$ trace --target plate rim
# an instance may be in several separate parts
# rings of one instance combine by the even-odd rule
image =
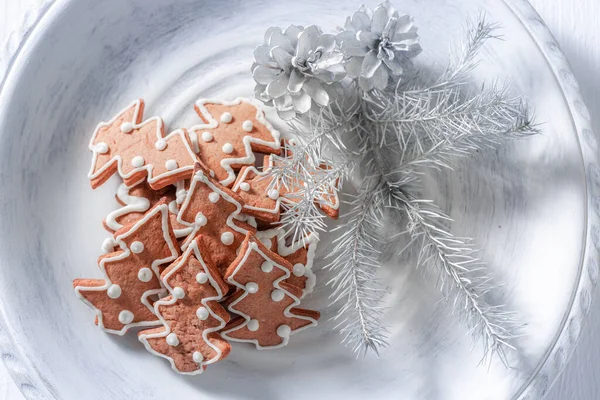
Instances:
[[[600,250],[600,171],[598,167],[598,138],[592,127],[589,111],[584,101],[576,78],[568,60],[554,36],[544,21],[528,0],[502,0],[523,24],[546,59],[562,92],[569,109],[576,132],[585,173],[586,199],[586,219],[584,236],[585,242],[581,257],[578,284],[571,298],[569,310],[563,317],[562,323],[555,336],[553,345],[546,352],[527,381],[522,385],[514,398],[520,400],[544,398],[565,368],[577,344],[581,331],[582,322],[588,316],[592,303],[594,289],[598,282],[598,258]]]
[[[555,336],[554,343],[546,352],[529,378],[520,388],[513,399],[523,400],[544,397],[566,367],[580,336],[582,323],[589,313],[592,303],[594,289],[598,282],[599,271],[598,262],[600,251],[600,171],[597,154],[599,147],[598,138],[591,125],[591,119],[570,64],[557,41],[543,20],[528,0],[503,0],[503,2],[522,23],[548,62],[567,103],[576,132],[586,177],[586,224],[585,241],[579,273],[578,285],[571,298],[569,310],[565,315]],[[42,373],[33,364],[31,360],[21,354],[16,340],[11,333],[5,317],[3,307],[0,306],[0,349],[1,357],[11,377],[25,397],[29,399],[54,399],[58,397],[50,382],[43,378]],[[16,62],[31,37],[43,20],[49,17],[49,11],[57,6],[58,0],[45,0],[39,5],[30,7],[17,30],[10,34],[4,47],[0,49],[0,95],[3,90]]]

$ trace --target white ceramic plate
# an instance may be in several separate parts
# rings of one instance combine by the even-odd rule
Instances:
[[[378,358],[357,359],[341,345],[328,320],[333,311],[326,308],[328,291],[322,283],[307,304],[324,312],[320,327],[295,336],[290,347],[274,352],[260,352],[237,344],[229,358],[200,377],[181,377],[172,372],[168,363],[147,353],[132,334],[120,339],[102,333],[94,326],[92,313],[72,294],[72,278],[100,276],[94,262],[105,235],[100,221],[114,206],[115,180],[93,193],[86,178],[90,160],[86,144],[98,120],[107,119],[139,96],[146,98],[148,115],[160,113],[171,128],[186,127],[197,121],[191,106],[199,96],[226,98],[252,94],[251,54],[268,26],[316,23],[331,31],[360,4],[346,0],[271,1],[263,0],[61,0],[47,2],[38,13],[29,14],[22,31],[14,37],[0,62],[0,245],[1,355],[26,397],[33,399],[162,399],[166,398],[235,399],[473,399],[536,398],[544,394],[566,361],[590,304],[590,289],[598,278],[597,258],[600,173],[596,164],[597,140],[589,126],[589,117],[564,56],[541,20],[524,0],[401,0],[397,5],[417,19],[424,48],[423,63],[443,65],[450,40],[459,39],[463,20],[485,9],[491,18],[504,24],[505,40],[485,49],[478,78],[511,78],[516,92],[526,95],[544,126],[543,136],[502,149],[465,163],[465,168],[443,180],[432,193],[457,220],[454,231],[473,236],[485,250],[483,257],[506,285],[497,301],[510,305],[528,324],[517,344],[522,352],[511,355],[511,371],[494,362],[489,369],[478,366],[482,350],[472,347],[463,327],[439,304],[438,290],[409,265],[388,267],[391,346]]]

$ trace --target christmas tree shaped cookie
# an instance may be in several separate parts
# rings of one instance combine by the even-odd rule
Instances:
[[[285,200],[285,195],[288,191],[283,187],[277,188],[272,186],[272,179],[268,178],[272,165],[273,160],[271,156],[264,156],[264,172],[259,171],[255,166],[249,166],[242,168],[234,184],[233,189],[244,201],[243,213],[253,216],[263,221],[271,223],[280,221],[281,202]]]
[[[292,274],[285,282],[303,289],[302,298],[308,294],[313,292],[316,282],[316,277],[312,269],[313,265],[319,237],[317,233],[312,233],[307,237],[299,240],[288,245],[288,239],[283,228],[276,228],[263,231],[259,231],[256,235],[267,248],[281,256],[293,266],[292,270]]]
[[[139,339],[151,353],[167,359],[175,371],[183,374],[192,375],[203,373],[207,365],[215,363],[226,357],[230,351],[230,344],[217,332],[225,327],[230,318],[229,314],[219,303],[228,290],[228,286],[209,257],[210,252],[203,242],[202,235],[198,237],[190,243],[185,253],[162,273],[162,279],[170,295],[155,303],[155,312],[163,326],[139,332]]]
[[[202,234],[207,246],[211,251],[211,257],[220,270],[224,271],[236,257],[237,251],[244,240],[247,232],[254,232],[255,228],[237,219],[242,209],[243,202],[237,195],[208,176],[201,165],[197,163],[195,172],[185,199],[181,205],[178,217],[178,222],[185,226],[194,228],[189,237],[188,243],[198,234]]]
[[[280,154],[280,135],[265,118],[263,111],[255,104],[246,99],[239,98],[233,101],[227,102],[212,100],[199,100],[196,104],[196,111],[204,123],[190,128],[191,139],[197,146],[199,158],[206,166],[216,174],[216,179],[224,186],[231,186],[234,182],[236,177],[234,171],[246,165],[253,165],[255,161],[254,152],[270,154]]]
[[[97,128],[90,142],[89,147],[93,154],[92,165],[88,176],[94,189],[99,187],[114,174],[118,173],[127,185],[131,186],[146,178],[151,188],[157,190],[181,180],[190,178],[197,158],[190,144],[186,130],[177,130],[167,136],[164,135],[164,124],[160,118],[156,117],[143,121],[144,101],[138,100],[107,123],[101,123]]]
[[[139,326],[153,326],[159,323],[154,313],[151,296],[165,293],[159,279],[159,268],[174,261],[179,256],[177,243],[169,222],[169,213],[166,201],[160,202],[141,219],[132,226],[124,228],[116,234],[115,243],[121,249],[100,257],[99,266],[106,279],[76,279],[73,283],[77,295],[96,312],[96,322],[99,327],[107,332],[119,335],[125,334],[129,328]]]
[[[240,316],[230,322],[221,333],[224,338],[233,341],[247,342],[255,344],[258,349],[270,349],[277,348],[287,345],[290,335],[317,324],[320,314],[314,311],[296,308],[300,303],[302,289],[284,282],[291,277],[293,266],[277,254],[269,250],[253,234],[249,233],[240,251],[239,255],[226,271],[225,278],[228,283],[235,286],[237,290],[228,302],[228,311]]]

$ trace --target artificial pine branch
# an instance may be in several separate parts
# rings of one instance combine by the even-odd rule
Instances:
[[[490,305],[486,299],[486,295],[495,289],[492,276],[488,274],[476,254],[470,239],[455,237],[447,227],[450,218],[431,202],[417,199],[397,186],[388,186],[389,206],[396,210],[403,211],[407,219],[409,235],[412,241],[418,244],[419,251],[417,265],[432,270],[439,270],[440,286],[443,292],[453,305],[454,309],[461,312],[474,339],[482,342],[484,349],[484,360],[497,355],[505,365],[509,365],[504,350],[514,348],[510,342],[515,338],[517,329],[521,326],[517,321],[515,312],[507,311],[504,305]]]
[[[377,271],[380,266],[379,259],[381,252],[381,231],[383,227],[383,213],[381,190],[366,183],[350,203],[351,208],[346,215],[343,223],[334,230],[342,233],[334,242],[334,248],[331,255],[332,260],[328,267],[336,274],[328,283],[335,288],[331,296],[333,303],[342,305],[340,311],[333,319],[339,323],[336,327],[344,337],[342,342],[352,347],[357,354],[366,353],[369,349],[378,354],[379,348],[387,346],[388,333],[383,321],[383,308],[381,307],[383,292],[376,278]]]
[[[418,247],[418,266],[427,266],[437,273],[443,291],[456,308],[462,310],[473,337],[484,344],[486,357],[496,355],[507,364],[505,352],[510,347],[518,326],[514,314],[488,302],[487,295],[496,286],[479,261],[469,239],[454,237],[449,229],[450,218],[429,201],[418,198],[422,175],[429,170],[454,169],[456,161],[485,148],[492,148],[509,140],[527,137],[539,132],[522,98],[510,96],[510,84],[475,87],[470,84],[470,74],[477,64],[476,55],[489,38],[499,38],[497,27],[481,17],[476,23],[471,23],[466,38],[445,70],[437,77],[421,73],[408,80],[404,78],[383,90],[361,91],[353,82],[339,102],[310,112],[290,126],[291,133],[301,139],[290,148],[291,156],[282,158],[272,173],[278,185],[301,185],[296,204],[286,205],[282,220],[289,233],[300,235],[323,228],[318,208],[313,199],[333,188],[359,166],[359,190],[350,203],[350,208],[337,229],[340,234],[331,255],[332,261],[329,267],[336,274],[329,284],[333,286],[333,303],[342,305],[336,320],[344,342],[357,352],[376,351],[388,344],[382,304],[383,294],[376,277],[386,239],[383,232],[386,224],[397,222],[399,228],[406,224],[409,245]],[[325,158],[335,167],[330,170],[318,170]],[[399,221],[384,217],[391,212],[402,217]]]
[[[502,39],[498,32],[501,28],[499,24],[489,22],[486,15],[482,12],[475,21],[468,19],[465,26],[466,35],[465,40],[460,42],[451,52],[451,56],[449,64],[445,72],[439,79],[438,85],[445,85],[460,84],[468,81],[470,74],[477,65],[477,55],[486,42],[491,39]]]

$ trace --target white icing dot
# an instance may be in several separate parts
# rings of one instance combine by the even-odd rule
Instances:
[[[207,282],[209,278],[207,274],[203,272],[201,272],[196,275],[196,280],[199,284],[203,284]]]
[[[97,152],[100,154],[104,154],[108,152],[109,148],[109,146],[104,142],[99,142],[95,147],[96,152]]]
[[[131,245],[131,251],[134,253],[138,254],[144,251],[144,245],[143,243],[138,241],[134,241]]]
[[[254,282],[250,282],[246,284],[246,290],[247,292],[252,294],[257,292],[258,290],[258,284]]]
[[[231,123],[233,119],[232,114],[228,112],[226,112],[222,114],[220,120],[224,123]]]
[[[210,175],[213,179],[215,176],[215,172],[212,170],[210,170]]]
[[[200,352],[196,351],[197,352],[194,352],[192,357],[193,357],[194,362],[198,363],[198,364],[204,361],[204,357],[203,356]]]
[[[130,122],[124,122],[121,126],[120,128],[122,132],[127,134],[132,132],[133,130],[133,124]]]
[[[200,212],[196,215],[195,220],[196,225],[201,226],[201,227],[206,225],[208,221],[207,222],[207,218]]]
[[[280,325],[277,329],[277,335],[283,338],[286,338],[290,336],[291,334],[291,328],[287,325]]]
[[[120,312],[118,318],[119,322],[125,325],[130,323],[133,322],[134,318],[134,317],[133,313],[127,310],[124,310]]]
[[[179,340],[176,334],[174,333],[169,333],[171,334],[167,335],[166,340],[167,344],[174,347],[179,345]]]
[[[120,286],[116,284],[112,284],[107,290],[107,295],[112,299],[116,299],[120,297],[122,293],[121,287]]]
[[[224,245],[229,246],[233,244],[234,242],[234,237],[233,233],[229,232],[224,232],[221,236],[221,241]]]
[[[306,269],[304,265],[299,263],[293,266],[293,274],[298,277],[301,277],[305,275],[306,271]]]
[[[269,198],[270,198],[273,200],[277,200],[280,196],[279,190],[275,189],[270,189],[268,193]]]
[[[205,182],[206,180],[206,178],[203,172],[204,171],[197,171],[194,176],[195,181],[200,182]]]
[[[143,157],[141,156],[135,156],[131,161],[132,166],[138,168],[142,167],[145,163],[145,161]]]
[[[185,292],[183,288],[179,287],[175,287],[173,290],[173,295],[175,298],[182,299],[185,297]]]
[[[276,289],[271,292],[271,299],[276,302],[278,302],[284,299],[285,295],[283,291],[278,289]]]
[[[249,322],[248,320],[247,329],[253,332],[257,331],[259,328],[259,321],[255,319],[251,319]]]
[[[167,143],[165,139],[159,139],[155,144],[155,148],[160,151],[162,151],[166,149],[167,145]]]
[[[107,254],[113,252],[116,244],[113,238],[109,237],[104,240],[102,244],[102,249],[103,253]]]
[[[219,194],[215,192],[211,192],[208,197],[209,201],[213,203],[217,203],[219,200],[220,199],[220,195]]]
[[[222,150],[225,154],[229,154],[233,153],[234,149],[232,144],[231,143],[227,143],[223,145]]]
[[[175,160],[169,159],[171,160],[166,161],[165,166],[168,169],[166,170],[172,171],[178,168],[178,164]]]
[[[209,316],[209,314],[208,310],[204,307],[199,307],[196,312],[196,316],[199,317],[197,318],[203,321],[207,320]]]
[[[244,182],[240,184],[240,189],[246,192],[248,192],[250,189],[250,184],[246,182]]]
[[[261,266],[261,270],[266,273],[268,273],[272,271],[273,269],[273,263],[267,260],[268,261],[264,261]]]
[[[252,121],[248,120],[247,120],[243,122],[242,127],[245,132],[251,132],[253,129],[253,125]]]
[[[272,245],[272,243],[271,238],[264,236],[259,236],[259,240],[268,248],[271,249]]]
[[[143,282],[148,282],[152,279],[153,275],[152,271],[148,268],[143,268],[139,270],[138,275],[138,279]]]
[[[205,142],[211,142],[213,139],[213,135],[209,132],[203,132],[201,135],[202,140]]]

